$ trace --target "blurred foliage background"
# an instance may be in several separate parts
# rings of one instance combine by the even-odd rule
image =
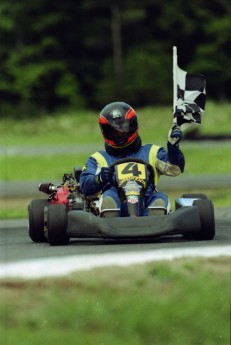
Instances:
[[[107,102],[122,99],[135,106],[158,105],[167,105],[172,103],[172,46],[176,45],[178,49],[178,63],[181,68],[192,73],[206,74],[208,98],[217,101],[227,101],[231,95],[231,2],[227,0],[196,0],[189,2],[182,0],[163,1],[159,0],[124,0],[108,1],[86,0],[67,0],[63,1],[49,0],[0,0],[0,115],[18,117],[35,116],[43,112],[53,112],[60,109],[102,108]]]

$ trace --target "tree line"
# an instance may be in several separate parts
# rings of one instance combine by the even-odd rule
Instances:
[[[135,106],[167,104],[172,103],[172,48],[175,44],[178,49],[178,62],[180,67],[188,72],[206,74],[208,98],[220,101],[229,100],[231,93],[231,66],[230,62],[231,50],[231,4],[229,0],[196,0],[188,2],[181,0],[164,1],[160,0],[119,0],[115,1],[81,0],[67,0],[63,1],[49,0],[1,0],[0,8],[0,114],[34,115],[41,111],[52,111],[69,107],[76,109],[101,107],[108,102],[116,100],[124,100]]]

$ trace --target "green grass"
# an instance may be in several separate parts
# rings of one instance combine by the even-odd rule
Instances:
[[[35,156],[4,156],[0,157],[0,164],[2,168],[0,170],[0,179],[5,181],[18,180],[41,180],[45,179],[60,180],[65,172],[73,172],[74,166],[82,166],[86,161],[88,157],[93,151],[85,154],[73,153],[72,154]],[[186,162],[184,175],[200,174],[224,174],[231,173],[231,159],[227,159],[231,156],[231,147],[221,148],[223,147],[212,148],[207,150],[203,150],[200,148],[181,148],[184,153]]]
[[[182,143],[182,150],[185,156],[185,170],[184,174],[231,174],[231,159],[228,157],[231,157],[231,147],[214,146],[210,148],[203,149],[203,146],[199,148],[184,148],[184,145]]]
[[[3,345],[32,345],[48,344],[91,345],[95,344],[122,345],[183,345],[228,345],[230,338],[230,325],[229,321],[230,305],[230,258],[212,258],[210,259],[194,259],[176,260],[172,262],[157,262],[125,268],[106,268],[96,269],[89,272],[79,272],[64,278],[50,279],[42,279],[37,281],[11,280],[1,281],[0,293],[2,303],[0,304],[1,330],[0,337],[3,341]]]
[[[74,167],[79,165],[83,165],[87,158],[87,155],[81,154],[82,155],[74,154],[66,154],[62,156],[58,155],[38,156],[21,156],[1,158],[0,163],[4,162],[3,163],[4,168],[0,172],[0,177],[2,180],[9,181],[13,180],[17,181],[28,180],[56,180],[61,181],[64,173],[73,173]]]
[[[63,145],[79,145],[98,144],[103,146],[103,141],[98,124],[98,111],[94,112],[74,113],[48,115],[37,118],[15,120],[0,118],[0,145],[6,148],[6,153],[0,156],[0,180],[15,180],[48,178],[55,179],[60,178],[65,171],[72,171],[74,166],[83,164],[91,152],[89,150],[84,154],[74,153],[54,155],[45,154],[40,156],[24,156],[7,154],[7,150],[14,146],[18,147],[29,146],[41,147]],[[214,173],[231,173],[231,160],[227,158],[231,156],[231,146],[226,146],[222,147],[218,146],[195,148],[184,147],[184,140],[182,140],[182,146],[186,159],[186,163],[185,174]],[[172,122],[171,107],[162,107],[152,108],[148,107],[143,109],[136,109],[139,117],[140,134],[144,143],[154,143],[166,147],[167,134]],[[202,133],[230,134],[231,122],[231,107],[229,103],[222,105],[208,102],[206,111],[202,119],[202,124],[199,128]]]
[[[231,103],[219,103],[207,102],[205,112],[202,118],[202,124],[200,128],[200,132],[203,134],[231,134]]]
[[[73,144],[85,144],[89,143],[102,142],[102,138],[98,126],[98,120],[99,110],[94,111],[88,111],[72,113],[61,113],[26,119],[21,119],[17,121],[15,119],[3,118],[0,119],[0,128],[1,134],[0,141],[0,145],[39,145]],[[154,142],[157,144],[164,145],[166,141],[167,133],[172,123],[172,113],[171,106],[167,107],[148,107],[141,109],[136,109],[139,119],[140,133],[144,142]],[[202,124],[199,128],[202,133],[212,134],[216,133],[223,134],[230,134],[231,112],[231,107],[230,103],[222,104],[218,104],[211,102],[207,102],[206,111],[202,118]]]
[[[46,115],[29,119],[21,119],[17,121],[10,119],[0,119],[0,129],[3,134],[0,139],[0,145],[43,145],[72,144],[74,143],[79,144],[94,143],[101,139],[101,137],[98,125],[98,113],[85,112],[83,113],[71,113]]]

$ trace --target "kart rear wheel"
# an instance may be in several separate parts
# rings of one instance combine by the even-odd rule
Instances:
[[[44,209],[49,203],[47,199],[33,199],[28,206],[28,226],[29,236],[31,240],[38,243],[47,241],[45,237],[44,230]]]
[[[194,237],[198,240],[211,240],[214,238],[215,234],[215,227],[214,208],[213,204],[210,200],[206,199],[208,200],[196,200],[193,202],[193,206],[196,206],[199,210],[201,225],[201,232]]]
[[[67,209],[66,205],[60,204],[52,204],[54,205],[49,205],[47,209],[47,236],[49,244],[54,246],[59,245],[66,245],[69,241],[69,239],[66,233],[67,223]]]

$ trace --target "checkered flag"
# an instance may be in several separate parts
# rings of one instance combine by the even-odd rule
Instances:
[[[178,67],[177,62],[177,54],[176,47],[173,47],[173,114],[174,118],[173,122],[181,127],[181,131],[187,128],[193,124],[201,124],[201,116],[205,110],[206,96],[206,81],[203,75],[190,74],[183,70]]]

